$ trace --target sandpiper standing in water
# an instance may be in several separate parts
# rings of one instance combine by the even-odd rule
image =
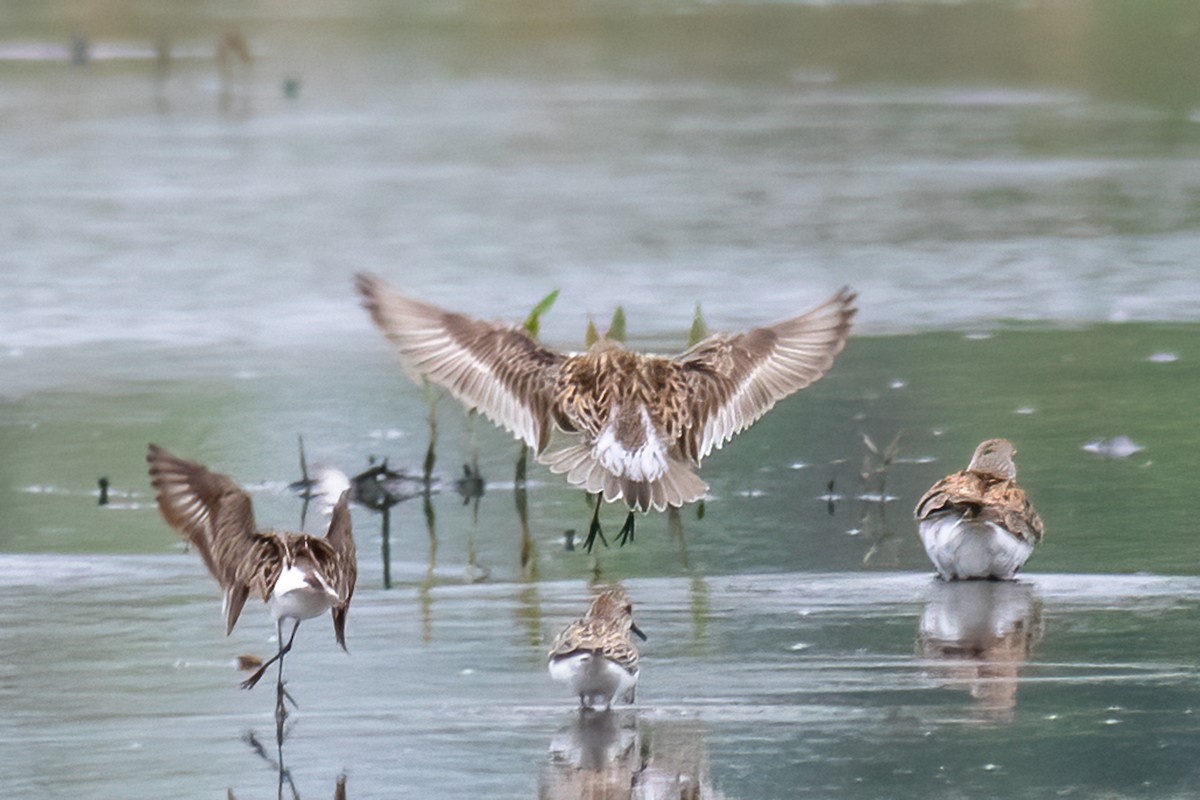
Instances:
[[[300,622],[331,610],[336,640],[345,649],[345,623],[358,572],[346,491],[335,506],[325,538],[287,531],[263,530],[256,527],[250,495],[228,476],[211,471],[196,462],[182,459],[151,443],[147,457],[151,481],[162,517],[195,548],[223,590],[227,634],[232,631],[251,592],[263,599],[277,623],[279,650],[242,684],[242,688],[253,688],[273,662],[279,661],[278,692],[283,695],[282,658],[290,651]],[[291,635],[284,644],[284,620],[293,620]]]
[[[609,586],[594,598],[584,617],[568,625],[555,639],[548,656],[548,671],[554,680],[568,683],[573,694],[577,695],[583,709],[608,709],[613,702],[632,703],[639,674],[639,653],[631,635],[647,638],[632,620],[632,605],[624,589],[619,586]]]
[[[1015,447],[1007,439],[988,439],[978,446],[967,468],[947,476],[933,485],[920,500],[915,510],[921,540],[939,575],[946,580],[979,578],[1012,579],[1028,558],[1043,535],[1043,523],[1024,492],[1016,483]]]
[[[664,510],[701,499],[709,487],[693,472],[706,456],[755,422],[782,399],[821,378],[844,346],[855,312],[855,293],[845,288],[811,311],[778,323],[739,333],[714,333],[677,356],[660,356],[628,352],[619,342],[601,336],[584,354],[565,354],[541,345],[518,326],[478,320],[399,293],[375,275],[359,274],[355,284],[371,317],[398,351],[405,370],[415,381],[425,378],[448,389],[461,402],[480,411],[534,449],[540,462],[598,497],[585,547],[590,548],[599,531],[599,502],[624,500],[630,510],[617,541],[622,544],[633,536],[635,511]],[[569,441],[550,444],[553,431],[563,432]]]

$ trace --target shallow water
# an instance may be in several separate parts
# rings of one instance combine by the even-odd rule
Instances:
[[[287,665],[290,690],[299,701],[284,748],[285,764],[300,792],[324,797],[345,774],[348,797],[390,796],[399,788],[424,796],[558,797],[581,780],[570,764],[583,747],[636,737],[634,766],[690,775],[709,797],[868,797],[1116,793],[1120,796],[1186,796],[1197,775],[1191,747],[1198,732],[1192,709],[1198,676],[1188,635],[1200,598],[1196,578],[1041,574],[1014,585],[944,585],[918,573],[819,573],[635,579],[627,583],[649,637],[636,710],[619,712],[606,739],[543,674],[544,644],[576,613],[587,592],[580,582],[497,583],[379,590],[377,571],[368,569],[349,624],[350,656],[337,651],[324,621],[306,623]],[[218,796],[229,787],[239,796],[269,796],[278,778],[247,740],[252,733],[274,755],[271,689],[236,690],[233,654],[268,651],[266,616],[254,608],[228,641],[221,636],[216,592],[192,560],[173,556],[8,556],[0,562],[4,649],[6,788],[15,796]],[[987,592],[982,604],[963,597]],[[1053,764],[1038,756],[1053,748]]]
[[[343,775],[346,796],[671,797],[878,798],[992,796],[1189,797],[1196,782],[1196,500],[1193,486],[1200,330],[1197,19],[1183,5],[1096,3],[645,4],[289,4],[288,9],[220,3],[28,4],[9,15],[0,43],[0,357],[0,781],[13,797],[266,797],[278,794],[271,687],[240,692],[234,657],[271,651],[268,614],[250,606],[230,639],[221,635],[219,596],[195,554],[182,552],[152,506],[143,457],[150,440],[230,474],[253,490],[259,522],[292,527],[299,521],[297,435],[310,460],[357,473],[374,457],[417,471],[430,439],[425,398],[401,373],[352,295],[351,274],[369,269],[416,294],[476,315],[520,318],[552,287],[562,290],[541,331],[550,344],[579,348],[589,314],[602,325],[620,302],[637,346],[681,350],[698,301],[714,330],[787,317],[848,283],[861,293],[856,333],[828,377],[783,404],[703,465],[712,493],[703,510],[641,518],[634,546],[588,554],[564,547],[564,531],[587,527],[583,497],[535,464],[526,495],[514,491],[516,444],[445,397],[437,403],[437,495],[392,510],[390,590],[383,590],[381,517],[354,509],[361,573],[343,655],[324,620],[306,622],[286,669],[298,705],[283,752],[296,795],[331,796]],[[1021,478],[1048,527],[1019,584],[936,584],[911,524],[911,506],[934,479],[964,465],[979,440],[1000,434],[1017,442]],[[648,640],[636,709],[582,719],[543,668],[549,638],[583,608],[594,578],[626,581]],[[453,482],[474,461],[488,484],[477,509],[459,499]],[[216,45],[230,30],[244,33],[254,63],[216,59]],[[89,63],[70,65],[71,36],[87,36]],[[99,477],[111,481],[110,504],[97,506]]]

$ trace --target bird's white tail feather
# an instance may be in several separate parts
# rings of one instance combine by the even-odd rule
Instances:
[[[638,495],[644,499],[644,510],[651,508],[662,511],[669,506],[678,506],[701,499],[708,490],[707,484],[696,475],[688,464],[675,459],[668,459],[666,470],[654,481],[632,481],[613,474],[593,458],[591,448],[581,443],[539,455],[538,460],[556,474],[565,474],[569,483],[595,494],[602,494],[606,501],[612,502],[623,498],[636,504]]]

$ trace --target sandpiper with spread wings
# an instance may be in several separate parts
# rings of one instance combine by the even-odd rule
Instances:
[[[645,635],[632,620],[632,605],[624,588],[615,585],[604,588],[593,600],[584,616],[567,626],[554,640],[548,658],[548,670],[554,680],[568,683],[573,694],[577,695],[583,709],[610,708],[613,702],[632,703],[639,672],[639,652],[630,634],[646,639]]]
[[[279,687],[282,692],[282,658],[290,651],[300,622],[331,610],[336,640],[345,649],[345,624],[357,576],[356,551],[352,535],[348,495],[344,492],[334,508],[325,538],[295,532],[258,529],[255,522],[250,495],[228,476],[211,471],[196,462],[178,457],[151,443],[147,457],[151,481],[162,517],[196,549],[223,591],[227,635],[233,629],[251,592],[263,599],[277,623],[279,651],[244,682],[243,688],[253,688],[273,661],[279,661]],[[290,637],[284,644],[283,623],[288,618],[294,622]]]
[[[915,510],[920,536],[926,551],[941,577],[946,580],[979,578],[1012,579],[1028,558],[1043,535],[1043,523],[1024,492],[1016,483],[1015,447],[1007,439],[988,439],[977,447],[968,467],[939,480],[921,498]]]
[[[599,534],[599,502],[624,499],[630,510],[618,541],[633,537],[634,511],[678,507],[702,498],[709,487],[693,471],[706,456],[755,422],[782,399],[821,378],[845,344],[855,312],[855,293],[845,288],[806,314],[745,332],[712,334],[677,356],[662,356],[628,352],[619,342],[601,336],[585,353],[567,354],[541,345],[518,326],[480,320],[395,292],[379,277],[360,273],[355,283],[374,321],[398,351],[404,368],[416,381],[425,378],[448,389],[460,401],[479,410],[534,449],[540,462],[598,497],[586,546]],[[550,441],[556,428],[570,439],[566,444]]]

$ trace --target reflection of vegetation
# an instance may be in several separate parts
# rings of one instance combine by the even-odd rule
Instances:
[[[470,461],[463,465],[463,475],[455,483],[455,489],[463,499],[463,504],[472,506],[472,523],[468,532],[466,580],[473,581],[487,575],[487,570],[478,566],[475,536],[478,527],[479,509],[481,501],[486,489],[486,484],[480,471],[476,430],[477,413],[472,409],[467,415]]]
[[[707,641],[707,629],[711,616],[710,590],[707,582],[701,574],[693,573],[689,585],[689,602],[693,628],[693,643],[698,649]]]
[[[431,590],[435,583],[435,574],[437,558],[438,543],[436,527],[436,516],[431,494],[427,491],[422,498],[422,505],[429,541],[429,550],[426,574],[420,588],[423,629],[423,640],[427,641],[432,638],[432,621],[430,613],[432,604],[432,597]]]
[[[436,407],[440,395],[434,391],[433,385],[426,379],[422,379],[422,391],[428,406],[427,421],[429,429],[429,441],[423,465],[423,475],[427,484],[431,482],[433,469],[436,463],[436,448],[438,429]]]
[[[530,646],[536,650],[540,664],[544,666],[546,648],[542,633],[542,615],[540,601],[540,591],[536,582],[532,582],[520,588],[517,594],[517,619],[525,624],[526,640]]]
[[[667,525],[670,538],[678,543],[680,561],[682,566],[686,569],[690,567],[687,552],[684,531],[680,509],[672,506],[667,508]]]
[[[878,447],[868,434],[863,433],[861,437],[865,450],[861,475],[863,491],[860,495],[862,506],[861,528],[872,544],[861,561],[865,565],[871,563],[887,543],[895,540],[895,535],[888,527],[887,506],[891,499],[887,492],[888,472],[899,453],[899,447],[902,434],[898,433],[888,445],[882,448]],[[898,554],[893,552],[892,563],[899,562]]]
[[[522,577],[528,580],[536,580],[538,576],[535,544],[530,533],[527,490],[524,471],[525,465],[523,456],[518,462],[517,480],[514,487],[514,500],[518,518],[521,536],[519,558],[520,569]],[[527,449],[522,445],[522,457]]]

